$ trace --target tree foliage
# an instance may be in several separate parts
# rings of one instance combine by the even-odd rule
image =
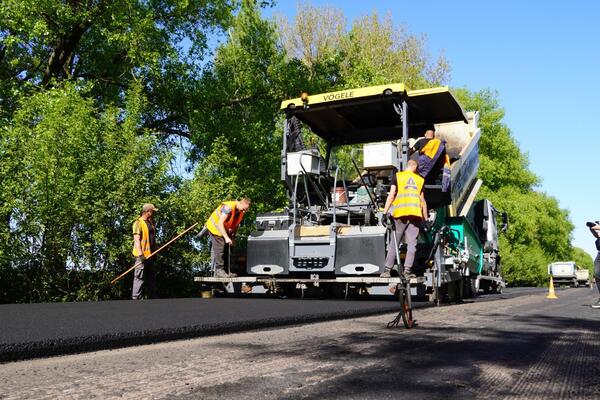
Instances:
[[[159,200],[169,183],[165,173],[168,159],[166,152],[158,147],[155,137],[149,134],[139,135],[137,129],[143,104],[139,91],[131,90],[128,94],[124,111],[113,108],[100,111],[86,95],[86,89],[70,84],[63,85],[22,99],[11,123],[5,127],[0,138],[0,177],[3,189],[0,193],[1,233],[6,240],[0,244],[1,269],[6,270],[19,270],[34,276],[26,293],[28,300],[49,300],[72,299],[75,295],[65,289],[64,282],[70,270],[116,270],[126,263],[124,256],[130,248],[130,242],[124,239],[142,202]]]
[[[590,255],[584,250],[578,247],[574,247],[573,250],[571,259],[576,262],[576,264],[583,268],[583,269],[587,269],[590,273],[590,277],[593,277],[594,273],[594,261]]]
[[[480,112],[480,126],[483,133],[479,142],[480,156],[480,175],[483,179],[486,187],[492,190],[498,190],[506,186],[510,186],[523,191],[533,190],[540,182],[539,178],[530,171],[527,155],[521,151],[509,128],[503,123],[504,111],[500,106],[495,92],[488,90],[472,93],[465,89],[458,89],[454,91],[465,110],[475,110]]]
[[[480,143],[480,164],[479,176],[484,183],[478,197],[490,199],[496,208],[508,212],[511,226],[501,241],[502,262],[505,277],[510,284],[523,285],[541,285],[547,281],[547,264],[553,262],[572,258],[573,249],[570,243],[574,227],[569,218],[568,212],[560,207],[556,199],[537,190],[540,180],[529,168],[527,156],[520,149],[510,130],[503,121],[504,111],[500,106],[495,93],[487,90],[474,93],[464,89],[455,91],[463,106],[469,110],[478,110],[481,116],[480,125],[482,132]]]
[[[206,66],[202,79],[198,82],[197,95],[194,101],[191,123],[193,130],[192,143],[196,146],[192,157],[198,161],[195,177],[190,184],[191,193],[198,201],[194,212],[205,217],[223,200],[248,196],[253,200],[253,206],[247,219],[251,219],[254,213],[280,207],[285,204],[285,196],[280,183],[279,160],[282,142],[278,113],[278,101],[296,91],[298,83],[294,77],[300,66],[285,61],[281,50],[276,43],[276,35],[273,23],[262,19],[258,10],[251,2],[243,3],[240,12],[233,21],[227,42],[217,48],[214,60]]]
[[[395,82],[402,82],[415,89],[440,84],[448,80],[450,67],[443,55],[433,60],[426,50],[426,37],[409,33],[404,27],[395,25],[389,15],[383,18],[375,12],[356,19],[348,30],[346,18],[341,10],[329,7],[316,7],[309,5],[301,5],[293,21],[283,17],[278,18],[281,42],[289,58],[299,60],[308,68],[311,78],[319,82],[329,82],[327,89],[346,87],[358,87]]]
[[[187,215],[179,197],[182,178],[174,176],[169,168],[172,137],[190,137],[190,101],[196,96],[204,65],[210,58],[212,49],[209,42],[222,35],[241,6],[238,0],[159,0],[155,1],[121,0],[114,1],[94,0],[53,1],[37,0],[8,0],[0,3],[0,147],[2,181],[0,234],[6,240],[0,245],[1,279],[0,301],[42,301],[116,297],[122,296],[126,283],[112,288],[107,282],[131,262],[131,225],[144,201],[161,203],[159,242],[171,236],[197,216]],[[187,286],[179,281],[160,285],[164,295],[188,294],[192,284],[191,275],[192,243],[187,239],[171,247],[162,260],[170,260],[160,279],[187,279]],[[246,1],[256,8],[268,2]]]
[[[36,0],[5,0],[0,3],[0,94],[2,114],[10,116],[17,104],[13,93],[47,88],[60,81],[94,82],[87,94],[96,98],[99,102],[122,105],[123,95],[133,82],[142,82],[149,106],[142,118],[143,125],[163,134],[189,136],[186,104],[191,95],[190,85],[201,71],[201,62],[208,55],[210,38],[227,27],[237,6],[236,0],[153,0],[149,1],[129,0],[78,0],[58,1]]]

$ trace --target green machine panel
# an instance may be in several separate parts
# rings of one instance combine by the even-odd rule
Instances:
[[[447,217],[445,222],[450,227],[450,231],[448,239],[448,245],[453,248],[458,252],[457,256],[464,257],[469,270],[472,275],[480,274],[483,267],[483,247],[477,235],[465,217]]]

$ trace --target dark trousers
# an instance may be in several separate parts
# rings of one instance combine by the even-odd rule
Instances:
[[[229,246],[227,246],[223,237],[214,235],[215,234],[210,233],[211,243],[211,258],[212,266],[215,271],[219,270],[225,270],[226,261],[225,261],[227,254]]]
[[[420,228],[419,227],[420,222],[405,218],[394,218],[395,232],[396,244],[393,243],[394,233],[391,234],[385,264],[386,268],[391,268],[396,262],[396,251],[402,239],[407,243],[407,251],[404,263],[404,268],[412,267],[415,259],[417,242]],[[398,259],[398,264],[401,262]]]
[[[599,250],[595,259],[594,264],[594,275],[597,289],[600,294],[600,252]]]
[[[134,275],[132,293],[132,299],[136,300],[142,298],[142,293],[144,290],[148,299],[157,298],[156,274],[154,260],[145,260],[142,264],[137,266],[134,271]],[[135,264],[139,263],[141,259],[136,256]]]

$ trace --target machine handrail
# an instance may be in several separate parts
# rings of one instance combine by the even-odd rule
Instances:
[[[350,157],[353,164],[367,193],[368,194],[371,201],[372,205],[375,210],[377,209],[377,205],[375,200],[367,185],[353,156],[354,152],[355,149],[352,149],[350,153]]]

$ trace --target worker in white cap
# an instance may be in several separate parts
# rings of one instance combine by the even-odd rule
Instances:
[[[136,267],[134,273],[132,293],[132,299],[136,300],[142,298],[142,289],[146,292],[147,298],[156,298],[157,294],[156,285],[156,272],[154,268],[154,259],[148,259],[151,253],[156,250],[156,243],[155,236],[156,232],[152,216],[159,209],[149,202],[143,205],[140,217],[133,223],[133,239],[134,243],[132,253],[135,258],[135,263]]]

